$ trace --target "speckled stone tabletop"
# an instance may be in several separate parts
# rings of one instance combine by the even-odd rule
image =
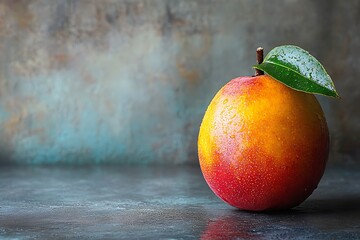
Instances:
[[[329,166],[318,188],[308,200],[298,207],[288,211],[265,213],[256,213],[237,210],[220,201],[206,185],[198,166],[181,166],[173,167],[165,166],[151,167],[119,166],[89,167],[16,167],[2,166],[0,170],[0,239],[7,239],[360,239],[360,168]]]

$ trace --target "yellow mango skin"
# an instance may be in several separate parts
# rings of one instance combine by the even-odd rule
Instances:
[[[317,186],[324,172],[329,152],[329,136],[327,124],[321,107],[314,95],[293,90],[267,75],[252,77],[240,77],[232,80],[223,87],[215,96],[208,107],[201,124],[198,142],[198,151],[200,164],[205,180],[216,195],[229,204],[240,209],[258,211],[288,208],[296,206],[305,200]]]

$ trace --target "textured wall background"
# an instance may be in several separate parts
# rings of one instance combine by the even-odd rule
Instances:
[[[358,162],[360,154],[360,69],[360,0],[339,1],[286,0],[262,1],[159,0],[127,1],[64,0],[52,1],[42,0],[0,1],[0,150],[2,162],[36,163],[88,163],[97,162],[172,163],[197,162],[196,144],[199,125],[207,104],[220,87],[236,76],[253,74],[251,67],[255,60],[255,48],[262,45],[266,52],[276,46],[284,44],[295,44],[307,49],[322,62],[332,77],[341,96],[341,100],[319,97],[328,120],[332,139],[331,161]]]

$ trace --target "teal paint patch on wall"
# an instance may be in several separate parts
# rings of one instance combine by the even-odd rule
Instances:
[[[360,93],[352,90],[358,88],[359,42],[356,33],[360,24],[359,1],[349,1],[346,5],[337,0],[318,3],[309,0],[245,1],[179,1],[175,0],[87,1],[58,1],[32,0],[28,1],[0,1],[0,162],[12,162],[29,164],[86,163],[197,163],[197,136],[201,119],[208,104],[216,92],[229,80],[240,75],[252,75],[256,47],[263,46],[266,52],[277,45],[286,44],[298,45],[308,50],[322,62],[334,80],[340,94],[347,97],[340,101],[320,98],[329,122],[332,138],[332,155],[350,162],[360,155],[358,134],[360,113],[355,103],[360,102]]]

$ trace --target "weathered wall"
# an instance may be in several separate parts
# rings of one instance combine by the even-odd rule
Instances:
[[[37,163],[88,163],[97,162],[172,163],[197,162],[196,145],[199,124],[207,105],[218,89],[230,79],[240,75],[253,75],[251,67],[255,60],[254,54],[256,47],[263,46],[266,52],[276,46],[284,44],[295,44],[307,49],[323,63],[333,79],[342,100],[319,97],[328,120],[332,139],[332,161],[355,162],[360,153],[360,112],[359,108],[360,100],[360,49],[360,0],[339,1],[286,0],[262,1],[156,0],[99,1],[91,0],[67,0],[49,1],[45,0],[17,1],[0,1],[0,150],[2,162]]]

